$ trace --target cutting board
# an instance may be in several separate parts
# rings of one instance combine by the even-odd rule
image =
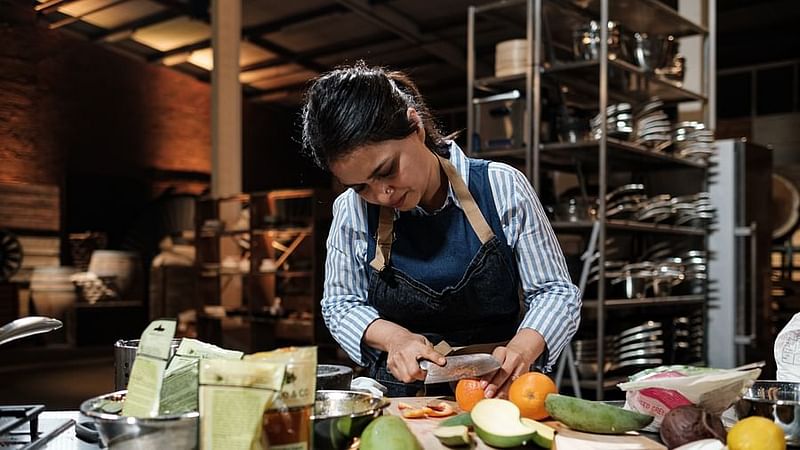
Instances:
[[[575,431],[570,429],[558,422],[544,422],[558,430],[553,449],[561,450],[666,450],[666,447],[644,436],[636,434],[616,435],[602,435]],[[417,438],[424,449],[449,450],[449,448],[441,444],[433,434],[433,430],[446,418],[431,418],[409,419],[403,419]],[[400,401],[416,408],[424,406],[437,397],[406,397],[402,398],[390,398],[391,402],[384,413],[403,417],[398,407]],[[475,440],[475,445],[469,448],[473,450],[493,449],[482,442],[475,434],[471,433]],[[463,412],[454,401],[442,400],[450,404],[459,413]],[[534,447],[524,447],[529,449]]]
[[[558,422],[546,422],[547,424],[556,428],[557,432],[555,441],[554,450],[667,450],[667,447],[645,436],[633,433],[621,435],[606,435],[581,432],[572,430]]]

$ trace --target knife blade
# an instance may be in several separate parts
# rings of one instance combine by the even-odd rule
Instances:
[[[474,354],[446,357],[446,365],[440,366],[430,361],[424,360],[420,362],[420,368],[426,371],[426,377],[423,383],[428,384],[456,381],[464,378],[479,377],[497,370],[502,366],[492,355],[483,353],[485,354]]]

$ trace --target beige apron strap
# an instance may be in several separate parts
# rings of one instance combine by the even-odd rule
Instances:
[[[482,244],[484,244],[494,237],[494,233],[486,221],[468,188],[454,166],[446,159],[437,155],[445,172],[449,179],[450,183],[453,187],[454,191],[469,222]]]
[[[392,208],[382,207],[380,209],[379,222],[377,232],[375,255],[373,259],[370,263],[371,267],[378,271],[382,271],[385,267],[390,258],[391,248],[394,237],[393,228],[394,216],[394,212]]]
[[[448,160],[437,155],[454,191],[469,222],[482,244],[488,242],[494,235],[465,183],[455,168]],[[390,259],[391,249],[394,237],[393,229],[394,221],[394,209],[381,206],[377,234],[375,255],[370,264],[375,270],[382,271]]]

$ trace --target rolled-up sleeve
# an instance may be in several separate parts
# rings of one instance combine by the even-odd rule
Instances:
[[[368,278],[367,267],[365,263],[367,242],[366,210],[353,192],[347,191],[338,197],[334,203],[332,223],[327,241],[327,255],[325,267],[324,293],[321,302],[322,315],[327,326],[332,335],[353,361],[363,366],[368,365],[378,357],[378,351],[362,344],[364,334],[368,326],[379,317],[377,310],[367,304],[368,286]]]
[[[580,290],[572,283],[561,248],[541,205],[530,184],[521,172],[503,164],[490,163],[490,177],[495,201],[509,246],[513,249],[518,266],[527,311],[519,327],[533,329],[543,336],[546,344],[545,359],[541,362],[545,371],[550,371],[564,348],[576,333],[580,322],[581,298]]]

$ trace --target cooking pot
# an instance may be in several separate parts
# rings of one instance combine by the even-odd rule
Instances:
[[[112,446],[116,450],[146,450],[162,448],[187,449],[198,449],[197,441],[199,422],[199,412],[193,412],[148,418],[139,418],[120,416],[125,397],[126,391],[122,390],[89,399],[83,402],[80,407],[81,413],[93,420],[100,439],[103,446]]]
[[[139,339],[132,339],[130,340],[118,340],[114,345],[115,389],[119,391],[127,388],[129,378],[139,345]],[[181,338],[172,339],[169,355],[171,357],[176,351],[181,342]]]

